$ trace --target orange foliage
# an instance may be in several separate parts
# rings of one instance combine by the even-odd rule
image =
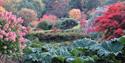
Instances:
[[[80,19],[81,17],[81,13],[80,9],[73,9],[69,11],[69,17],[76,19]]]

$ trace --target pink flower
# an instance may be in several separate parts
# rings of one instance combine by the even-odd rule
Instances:
[[[13,15],[12,12],[6,12],[8,11],[4,12],[1,12],[0,15],[0,19],[2,23],[5,23],[2,25],[0,25],[0,39],[3,40],[3,42],[7,43],[5,41],[18,42],[20,42],[16,45],[20,45],[18,46],[22,49],[25,48],[25,44],[26,40],[24,37],[28,32],[28,28],[23,26],[22,27],[23,19],[21,17],[17,18],[16,15]],[[5,46],[7,45],[2,45]],[[11,47],[11,44],[10,45]]]
[[[93,27],[89,28],[87,31],[88,33],[95,32],[96,32],[96,29]]]
[[[85,19],[81,19],[80,22],[80,27],[84,27],[87,22],[87,20]]]
[[[0,0],[0,6],[3,6],[4,4],[4,0]]]
[[[6,30],[9,28],[9,24],[5,24],[3,28]]]
[[[0,35],[0,39],[3,39],[3,35]]]
[[[9,26],[12,28],[14,28],[16,26],[13,24]]]
[[[27,46],[25,44],[26,40],[26,39],[22,37],[20,37],[18,41],[20,44],[20,48],[23,49]]]
[[[20,32],[18,33],[20,37],[25,36],[27,34],[24,32]]]
[[[7,38],[10,38],[8,39],[15,42],[16,40],[16,33],[14,32],[8,32],[6,35]]]
[[[23,23],[23,19],[20,17],[17,19],[18,23]]]
[[[26,42],[25,38],[21,37],[20,37],[18,41],[22,44]]]
[[[20,44],[20,48],[23,49],[27,46],[24,44]]]
[[[30,28],[26,27],[22,26],[22,31],[26,33],[28,33],[29,29]]]
[[[0,30],[0,34],[5,35],[7,33],[3,30]]]

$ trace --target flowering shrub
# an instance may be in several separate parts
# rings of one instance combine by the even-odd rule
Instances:
[[[95,20],[95,26],[94,24],[95,31],[101,32],[105,33],[104,34],[103,38],[109,39],[117,37],[119,37],[125,34],[124,32],[125,28],[125,17],[124,19],[125,15],[125,5],[122,3],[120,2],[115,4],[109,5],[108,10],[104,13],[105,14],[97,18],[96,22]]]
[[[11,13],[13,12],[1,12],[0,15],[0,52],[4,54],[12,54],[17,52],[21,52],[21,51],[25,46],[26,39],[23,37],[28,33],[28,29],[20,24],[24,23],[23,22],[23,19],[21,17],[17,18],[16,16]]]
[[[4,0],[0,0],[0,6],[3,6],[4,2]]]

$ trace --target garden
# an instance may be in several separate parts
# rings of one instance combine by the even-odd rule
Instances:
[[[125,1],[123,0],[0,0],[0,63],[125,63]]]

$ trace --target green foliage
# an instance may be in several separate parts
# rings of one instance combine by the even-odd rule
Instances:
[[[47,21],[42,21],[44,22],[40,22],[37,26],[37,28],[43,29],[44,30],[48,30],[52,29],[52,27],[53,25]]]
[[[0,53],[9,55],[9,56],[13,57],[17,57],[18,55],[19,53],[20,55],[19,49],[19,45],[17,41],[17,43],[13,42],[13,43],[10,41],[5,41],[0,39],[0,47],[1,45],[0,49]]]
[[[120,42],[125,45],[125,36],[123,36],[119,38],[119,42]]]
[[[68,29],[74,28],[73,27],[78,25],[77,20],[71,19],[73,18],[65,18],[63,19],[62,19],[58,22],[56,26],[58,26],[56,27],[63,30]]]
[[[82,39],[74,41],[73,43],[69,45],[65,45],[64,43],[50,44],[41,45],[43,46],[39,48],[32,48],[30,45],[31,51],[30,53],[26,53],[25,56],[25,61],[31,61],[31,63],[35,62],[38,63],[42,62],[43,63],[99,63],[103,62],[112,63],[119,63],[122,61],[116,58],[117,57],[117,53],[118,53],[123,50],[123,45],[119,44],[121,43],[116,40],[118,39],[116,39],[109,41],[104,42],[100,44],[96,43],[96,41],[88,39],[84,38],[86,39]]]

